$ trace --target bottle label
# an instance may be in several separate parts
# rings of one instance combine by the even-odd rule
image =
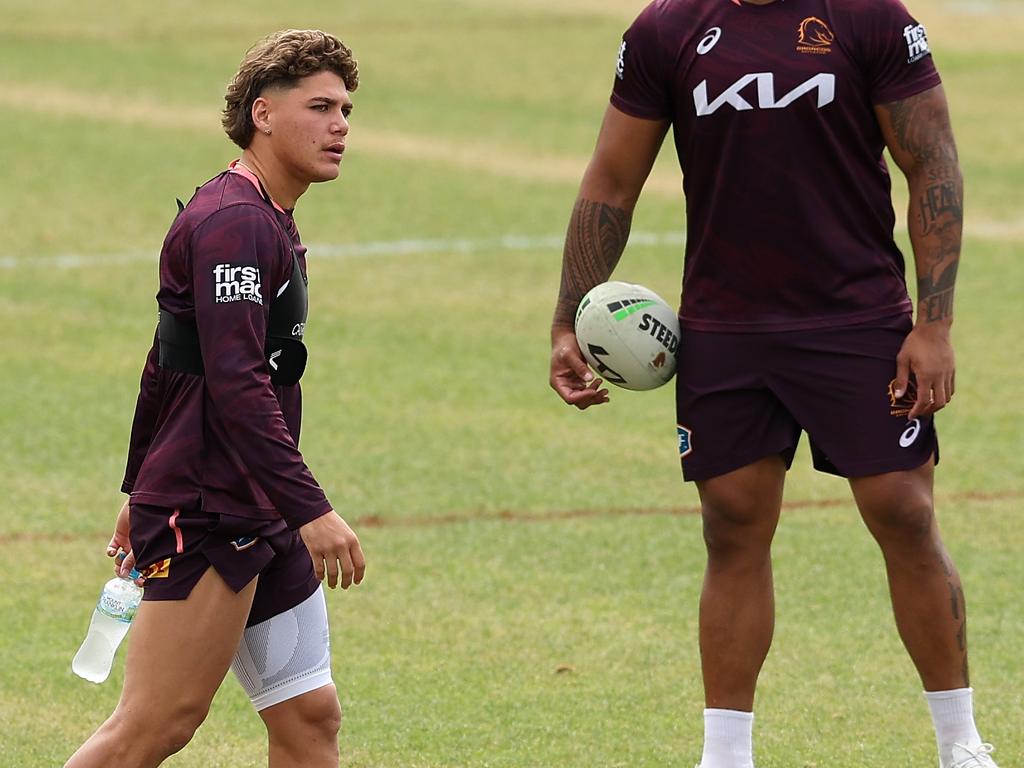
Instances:
[[[102,613],[112,618],[122,622],[129,623],[133,620],[137,606],[129,604],[115,596],[105,593],[103,593],[99,601],[97,607]]]

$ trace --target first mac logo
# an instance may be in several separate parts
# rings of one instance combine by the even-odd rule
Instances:
[[[216,303],[228,303],[243,300],[251,301],[263,305],[259,267],[255,265],[246,265],[236,266],[228,264],[218,264],[213,268],[214,284],[214,298]]]

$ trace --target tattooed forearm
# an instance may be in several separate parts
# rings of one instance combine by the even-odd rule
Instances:
[[[920,227],[916,232],[912,229],[911,233],[918,273],[918,320],[926,322],[946,321],[952,317],[954,288],[959,261],[963,220],[962,201],[962,186],[958,179],[927,185],[917,200],[911,202],[911,210],[917,209]],[[911,187],[920,186],[911,181]]]
[[[922,233],[926,235],[937,231],[941,236],[962,222],[962,208],[960,200],[960,191],[956,182],[951,180],[931,184],[926,188],[920,201],[920,213]]]
[[[907,175],[910,194],[908,221],[917,271],[918,323],[948,322],[952,320],[954,287],[960,255],[963,220],[963,184],[945,98],[940,88],[883,107],[892,133],[887,138],[894,158]]]
[[[560,291],[553,322],[557,326],[572,326],[579,301],[590,288],[608,279],[624,250],[629,235],[631,212],[603,203],[595,202],[579,198],[576,203],[571,217],[564,250]]]

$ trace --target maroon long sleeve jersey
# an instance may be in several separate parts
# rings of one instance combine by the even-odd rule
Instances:
[[[175,508],[201,507],[208,512],[271,519],[282,516],[293,530],[331,510],[330,503],[305,464],[298,448],[301,414],[301,387],[273,385],[264,348],[271,305],[291,281],[296,258],[305,280],[305,252],[291,214],[272,203],[255,178],[244,166],[232,164],[232,168],[203,185],[173,223],[160,254],[159,309],[197,330],[204,374],[199,376],[160,366],[159,333],[144,365],[122,489],[136,502]]]

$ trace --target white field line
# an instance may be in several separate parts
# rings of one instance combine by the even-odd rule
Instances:
[[[408,239],[347,244],[311,244],[307,246],[312,260],[337,260],[381,256],[394,256],[445,253],[473,254],[544,249],[560,251],[564,243],[564,235],[510,235],[490,238]],[[12,256],[0,257],[0,269],[14,269],[40,267],[48,269],[71,269],[137,263],[157,264],[159,248],[108,254],[67,253],[50,256]],[[681,232],[656,233],[652,232],[631,232],[628,244],[634,247],[681,246],[685,245],[685,235]]]
[[[451,253],[468,254],[532,250],[546,250],[561,251],[564,243],[564,234],[545,235],[512,235],[484,238],[424,238],[344,244],[332,243],[308,244],[308,249],[313,260],[338,260],[374,257]],[[73,269],[97,266],[142,263],[157,264],[159,247],[150,249],[107,254],[74,252],[52,255],[17,256],[13,255],[0,257],[0,269],[41,268]],[[998,222],[990,221],[968,222],[967,237],[998,242],[1024,242],[1024,220],[1013,222]],[[629,237],[629,247],[682,247],[687,240],[683,232],[652,232],[632,231]]]

